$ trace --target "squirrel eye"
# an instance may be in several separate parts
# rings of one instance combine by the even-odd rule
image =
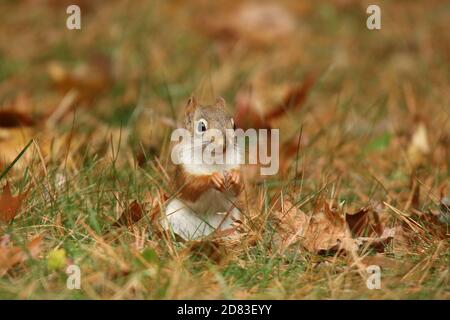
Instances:
[[[207,124],[206,120],[202,119],[201,119],[197,122],[197,126],[196,130],[198,134],[200,134],[206,131],[207,129]]]

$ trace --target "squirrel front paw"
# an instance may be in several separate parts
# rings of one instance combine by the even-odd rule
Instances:
[[[226,185],[227,189],[229,189],[236,195],[238,195],[240,193],[241,189],[241,181],[240,174],[239,170],[233,170],[231,171],[226,173]]]
[[[224,191],[225,189],[225,179],[223,175],[217,172],[215,172],[211,175],[210,180],[210,181],[213,187],[220,191]]]
[[[232,170],[229,175],[229,183],[232,185],[239,185],[240,181],[240,172],[237,170]]]

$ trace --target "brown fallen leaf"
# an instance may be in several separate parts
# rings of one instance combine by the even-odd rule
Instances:
[[[89,103],[108,88],[112,82],[112,79],[110,61],[105,56],[95,56],[88,63],[79,66],[73,70],[69,70],[64,66],[57,62],[53,62],[48,65],[48,72],[53,82],[55,88],[63,94],[66,94],[70,91],[76,92],[76,102],[81,103]],[[71,105],[72,106],[76,105],[75,101]]]
[[[112,226],[117,227],[125,226],[130,227],[141,220],[144,216],[148,215],[149,221],[151,225],[155,232],[159,232],[161,231],[157,223],[159,218],[160,211],[159,198],[163,205],[169,198],[165,193],[161,192],[159,197],[152,197],[142,204],[135,200],[123,211],[119,218]],[[147,204],[151,204],[151,209],[148,213],[145,208]]]
[[[323,201],[316,212],[308,215],[298,208],[292,205],[290,201],[286,200],[283,205],[283,209],[275,211],[273,216],[276,223],[276,230],[275,239],[282,251],[295,243],[301,243],[304,248],[309,252],[319,254],[341,252],[349,252],[370,247],[379,252],[383,251],[385,247],[394,238],[394,229],[384,229],[379,234],[374,230],[369,237],[361,237],[362,232],[366,227],[370,225],[365,218],[366,211],[359,212],[357,216],[353,217],[349,225],[337,208],[330,207],[326,201]],[[379,226],[377,228],[383,228]]]
[[[292,205],[291,201],[286,200],[283,205],[283,210],[274,212],[274,216],[277,226],[277,232],[274,239],[280,244],[280,248],[285,249],[295,243],[299,242],[304,246],[307,251],[314,253],[322,253],[339,249],[341,244],[348,245],[346,232],[343,219],[333,212],[327,212],[321,211],[308,215],[298,208]]]
[[[345,219],[348,226],[354,237],[366,236],[368,237],[376,235],[381,236],[383,229],[378,212],[372,207],[368,206],[360,209],[356,213],[352,214],[346,214]]]
[[[312,88],[315,82],[316,78],[315,74],[309,73],[311,74],[306,75],[302,83],[296,86],[293,86],[285,95],[282,102],[279,104],[271,111],[266,114],[265,117],[268,121],[272,121],[286,114],[287,111],[298,111],[304,103],[308,94]]]
[[[14,219],[20,211],[20,208],[24,199],[27,198],[28,190],[25,192],[16,196],[12,196],[9,184],[8,182],[3,188],[3,192],[0,196],[0,221],[6,223],[7,223]]]
[[[43,238],[42,236],[37,236],[29,242],[26,246],[26,250],[20,247],[14,246],[10,247],[4,246],[0,246],[0,277],[4,275],[9,270],[13,267],[25,261],[30,257],[35,258],[37,257],[41,250],[41,245]]]
[[[140,220],[144,215],[144,205],[140,204],[135,199],[122,213],[118,220],[112,225],[115,227],[123,226],[127,226],[129,227]]]
[[[316,78],[315,74],[311,73],[304,78],[303,82],[287,91],[282,101],[270,111],[265,113],[258,110],[255,106],[252,99],[252,88],[237,92],[234,118],[237,127],[245,130],[250,128],[257,129],[271,129],[272,125],[271,122],[276,120],[283,116],[285,116],[288,111],[298,111],[304,103],[308,94],[313,86]]]
[[[15,110],[0,110],[0,127],[3,128],[21,127],[21,126],[25,127],[32,126],[35,124],[33,120],[29,115],[22,112],[19,112]]]
[[[271,129],[278,126],[275,122],[287,114],[288,111],[298,111],[306,100],[307,96],[315,82],[316,76],[312,73],[307,75],[301,84],[292,88],[286,92],[284,99],[270,111],[265,113],[258,109],[253,101],[251,88],[239,91],[236,96],[236,100],[234,118],[237,127],[244,130],[251,129],[268,129],[269,133],[267,143],[267,149],[270,150],[271,138]],[[280,171],[281,177],[285,175],[297,154],[299,149],[300,138],[300,134],[296,134],[290,139],[283,142],[280,155]]]
[[[344,251],[348,251],[349,252],[357,249],[357,248],[346,225],[342,214],[335,208],[330,208],[329,204],[325,201],[323,201],[321,210],[317,211],[313,216],[312,222],[305,235],[304,244],[308,251],[320,254],[332,253]]]

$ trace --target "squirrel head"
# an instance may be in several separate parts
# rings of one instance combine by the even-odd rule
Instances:
[[[194,137],[200,137],[208,130],[212,129],[219,130],[223,135],[222,141],[216,141],[216,143],[221,144],[225,150],[226,129],[235,130],[235,124],[233,119],[226,109],[226,103],[223,98],[219,97],[213,105],[199,105],[194,96],[190,97],[185,106],[184,126]]]

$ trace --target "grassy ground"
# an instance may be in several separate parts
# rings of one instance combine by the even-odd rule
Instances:
[[[0,5],[0,110],[12,110],[22,117],[20,123],[2,113],[0,121],[0,172],[4,171],[31,138],[36,139],[0,183],[3,187],[8,179],[14,195],[29,191],[16,218],[0,225],[1,248],[24,248],[35,236],[43,236],[38,253],[11,266],[0,277],[0,298],[202,299],[207,298],[336,299],[446,299],[450,298],[448,225],[430,222],[429,215],[442,213],[441,200],[449,196],[450,156],[450,6],[443,1],[378,1],[382,11],[382,30],[371,31],[366,28],[366,6],[357,1],[276,2],[272,24],[254,18],[240,1],[195,1],[188,3],[174,1],[81,1],[82,30],[66,30],[66,5],[77,1],[3,1]],[[283,173],[265,178],[248,175],[248,205],[255,218],[240,244],[182,243],[156,235],[147,215],[132,227],[115,228],[111,226],[134,199],[145,204],[145,213],[161,202],[161,194],[171,186],[167,154],[169,129],[187,97],[193,93],[202,101],[209,102],[221,94],[233,110],[250,89],[255,112],[266,112],[278,104],[292,87],[303,83],[310,74],[316,79],[303,104],[270,124],[281,129],[281,140],[286,149],[301,137],[298,151],[282,159]],[[407,221],[415,226],[406,237],[398,232],[380,254],[368,249],[353,255],[312,253],[296,243],[282,250],[274,239],[281,229],[273,220],[281,194],[306,213],[313,213],[319,201],[338,207],[340,214],[355,212],[372,202],[382,202],[385,227],[402,227]],[[365,267],[371,263],[382,266],[382,289],[367,289]],[[67,289],[65,266],[74,263],[81,267],[81,290]],[[0,267],[11,257],[0,254]]]

